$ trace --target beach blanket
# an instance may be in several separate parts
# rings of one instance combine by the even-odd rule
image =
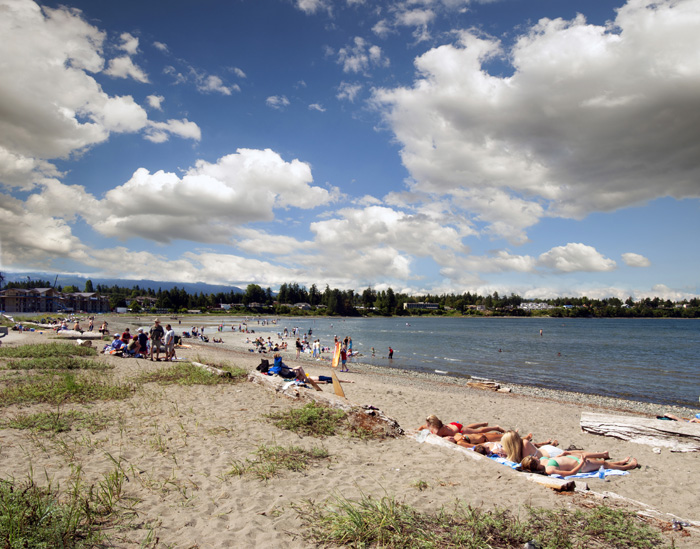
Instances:
[[[494,454],[491,454],[487,457],[497,462],[516,470],[520,470],[520,464],[506,459]],[[554,478],[565,478],[569,479],[576,478],[595,478],[599,476],[599,470],[586,473],[580,473],[566,477],[559,475],[548,475]],[[630,472],[621,470],[609,469],[604,469],[603,471],[605,477],[617,475],[626,475]]]

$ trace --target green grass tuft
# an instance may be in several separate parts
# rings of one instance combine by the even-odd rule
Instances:
[[[314,447],[310,450],[295,446],[284,447],[277,445],[270,446],[260,445],[256,451],[254,458],[243,461],[233,461],[230,469],[225,475],[230,476],[242,476],[247,473],[261,480],[267,480],[278,475],[284,470],[299,472],[307,469],[312,462],[330,458],[328,451],[322,447]]]
[[[98,353],[96,349],[91,347],[84,347],[67,343],[48,343],[46,344],[37,344],[23,345],[15,347],[0,347],[0,358],[37,358],[58,357],[81,356],[97,356]]]
[[[187,362],[174,362],[165,367],[152,372],[145,372],[138,377],[136,381],[141,383],[156,382],[165,385],[169,384],[192,385],[213,385],[243,381],[247,375],[246,371],[238,368],[225,365],[216,367],[230,373],[231,377],[226,377],[218,376],[204,369]]]
[[[336,431],[346,427],[347,423],[347,414],[341,410],[336,410],[311,402],[301,408],[291,409],[283,412],[279,412],[268,414],[264,417],[270,418],[277,427],[292,431],[298,434],[320,437],[336,435]]]
[[[129,397],[134,392],[134,388],[129,385],[108,383],[93,377],[87,377],[77,376],[72,373],[63,373],[56,376],[40,376],[29,378],[22,383],[4,388],[0,390],[0,406],[6,406],[17,404],[45,403],[55,405],[71,402],[78,402],[83,403],[98,400],[119,400]]]
[[[45,356],[47,357],[26,358],[6,361],[4,364],[0,363],[0,369],[13,370],[105,370],[114,369],[114,366],[94,359],[78,358],[67,356]]]
[[[80,430],[85,429],[93,433],[97,432],[105,428],[111,421],[108,417],[98,413],[89,413],[72,410],[67,411],[43,412],[32,414],[18,414],[11,418],[0,420],[0,427],[22,430],[30,430],[42,432],[49,432],[58,433],[68,431],[75,427]]]
[[[305,538],[316,545],[339,545],[357,547],[381,547],[402,548],[425,547],[461,547],[473,549],[522,547],[530,540],[537,547],[552,549],[581,549],[593,547],[640,549],[648,549],[660,546],[663,541],[659,533],[642,522],[632,513],[603,506],[585,510],[559,509],[555,511],[527,508],[528,516],[526,520],[519,519],[506,510],[485,511],[458,503],[452,513],[443,508],[434,513],[421,513],[391,497],[376,499],[364,495],[359,502],[339,497],[318,506],[310,501],[294,507],[305,525]]]

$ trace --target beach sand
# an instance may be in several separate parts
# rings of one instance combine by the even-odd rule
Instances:
[[[300,406],[297,402],[275,394],[258,385],[247,382],[229,385],[180,387],[149,384],[128,399],[62,407],[104,414],[115,419],[104,431],[71,431],[51,436],[38,436],[22,430],[0,429],[0,478],[22,480],[32,471],[36,481],[51,479],[64,488],[78,465],[85,483],[98,482],[119,462],[130,479],[124,488],[126,495],[135,498],[138,518],[110,535],[115,547],[136,547],[149,537],[168,547],[311,547],[302,536],[302,522],[292,505],[308,500],[322,502],[335,496],[358,500],[363,494],[376,497],[391,496],[422,511],[435,511],[458,500],[487,510],[499,505],[525,516],[524,507],[569,508],[583,502],[602,502],[598,497],[569,493],[556,493],[491,460],[471,460],[460,453],[405,437],[377,441],[335,436],[322,439],[302,437],[271,425],[265,414]],[[615,460],[634,455],[642,466],[623,476],[586,480],[592,492],[610,491],[686,520],[699,521],[700,453],[655,453],[653,447],[582,433],[579,423],[581,411],[611,411],[596,404],[545,397],[520,392],[502,393],[466,388],[464,380],[449,380],[438,376],[404,375],[390,368],[367,367],[350,361],[350,372],[339,376],[354,382],[343,385],[347,398],[355,403],[374,405],[409,431],[421,425],[429,414],[436,414],[446,422],[482,422],[532,433],[537,441],[553,437],[565,448],[572,444],[591,451],[608,450]],[[329,451],[331,458],[300,473],[287,472],[266,482],[247,476],[227,476],[234,461],[245,462],[262,445],[297,445],[308,449],[321,445]],[[248,352],[244,334],[223,333],[224,345],[185,340],[192,347],[177,350],[178,357],[213,364],[223,362],[253,371],[262,355]],[[165,363],[100,356],[115,366],[115,379],[126,381],[141,372],[166,367]],[[302,364],[311,375],[329,375],[328,363],[296,358],[292,348],[282,354],[289,365]],[[52,333],[11,333],[3,338],[3,346],[54,340]],[[664,534],[679,547],[700,546],[700,528]],[[45,406],[11,407],[0,409],[3,418],[50,409]],[[109,318],[112,333],[135,324],[122,318]],[[428,484],[426,489],[418,490],[418,482]],[[323,385],[323,391],[332,392],[332,385]]]

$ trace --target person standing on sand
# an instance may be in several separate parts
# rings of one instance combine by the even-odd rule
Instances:
[[[166,324],[166,330],[164,339],[165,341],[165,360],[170,361],[175,354],[174,347],[175,333],[170,324]]]
[[[345,346],[342,346],[340,351],[341,365],[341,372],[347,372],[349,371],[346,366],[347,360],[347,352]]]
[[[162,343],[162,339],[164,335],[164,331],[162,326],[160,325],[160,321],[156,318],[154,321],[154,326],[152,326],[149,332],[151,342],[150,353],[150,360],[153,361],[154,349],[156,353],[156,361],[160,361],[160,356],[159,358]]]
[[[296,357],[297,359],[300,358],[300,354],[302,349],[302,345],[299,337],[297,337],[296,342]]]

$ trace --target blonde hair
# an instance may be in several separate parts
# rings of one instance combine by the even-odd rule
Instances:
[[[431,415],[427,417],[426,422],[429,427],[432,427],[438,429],[438,430],[443,427],[443,424],[441,420],[435,415]]]
[[[522,461],[523,443],[519,434],[515,431],[510,430],[504,434],[500,442],[506,452],[508,460],[519,464]]]
[[[527,456],[521,460],[521,467],[524,471],[537,472],[539,469],[539,461],[536,457],[532,456]]]

